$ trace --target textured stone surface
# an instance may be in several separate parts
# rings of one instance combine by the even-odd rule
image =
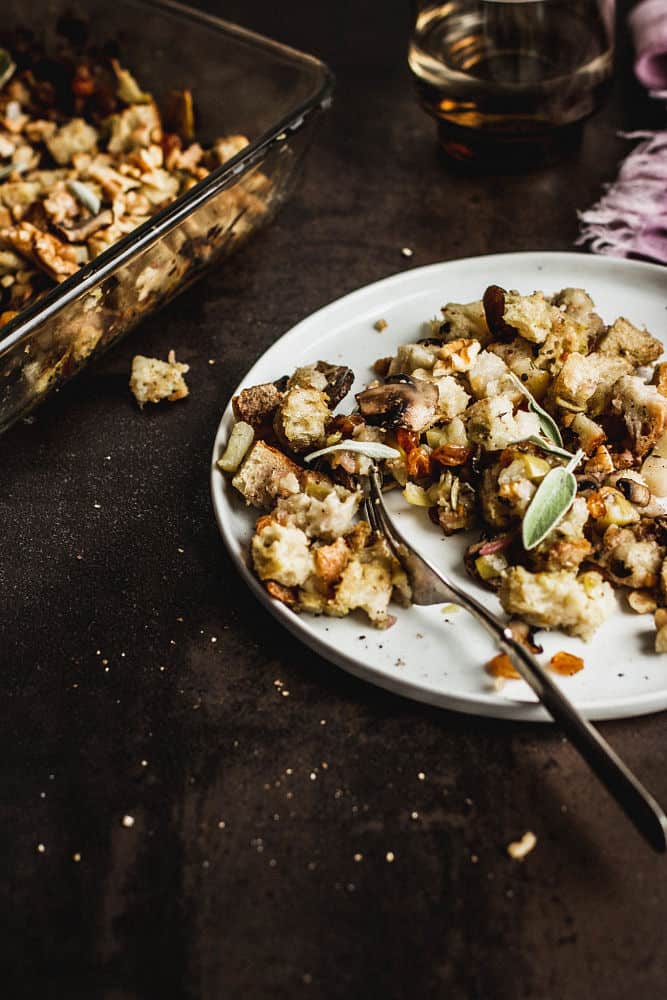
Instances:
[[[0,565],[3,819],[0,838],[5,877],[1,966],[5,997],[157,998],[438,997],[490,1000],[656,997],[664,994],[665,862],[650,853],[556,730],[461,717],[409,703],[354,680],[299,645],[245,591],[226,557],[212,516],[207,482],[209,454],[219,414],[241,375],[269,344],[312,310],[358,286],[411,266],[472,254],[529,249],[569,249],[576,232],[576,211],[594,200],[625,148],[614,129],[649,125],[657,114],[632,82],[625,58],[612,102],[589,126],[580,155],[556,168],[521,177],[463,179],[446,172],[436,156],[433,127],[416,106],[404,64],[408,5],[395,4],[215,3],[206,7],[326,58],[339,76],[335,106],[323,123],[300,190],[270,230],[143,326],[126,342],[1,439],[3,558]],[[126,388],[132,353],[165,355],[171,346],[191,367],[189,400],[140,414]],[[600,726],[658,797],[667,798],[663,716]],[[538,847],[521,865],[508,859],[503,848],[529,828],[538,835]],[[409,262],[399,254],[405,244],[416,251]]]

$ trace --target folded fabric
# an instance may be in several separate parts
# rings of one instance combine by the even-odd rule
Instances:
[[[592,252],[621,257],[639,257],[667,264],[667,130],[655,132],[626,133],[625,138],[642,140],[622,163],[617,180],[606,188],[604,195],[593,207],[579,214],[581,226],[577,244],[589,243]],[[628,16],[636,51],[635,73],[654,97],[667,98],[667,0],[642,0]]]
[[[631,11],[628,21],[633,35],[636,56],[635,72],[639,80],[651,91],[661,91],[667,88],[667,0],[644,0]]]
[[[577,244],[588,243],[593,252],[613,256],[646,258],[667,264],[667,131],[656,132],[640,132],[625,134],[626,138],[643,140],[623,162],[617,179],[595,205],[579,215],[582,225]]]

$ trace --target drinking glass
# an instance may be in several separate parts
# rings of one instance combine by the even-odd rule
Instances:
[[[600,107],[609,86],[613,69],[615,0],[418,0],[409,51],[409,63],[423,107],[437,119],[440,143],[448,156],[489,170],[530,166],[551,162],[578,143],[583,122]]]

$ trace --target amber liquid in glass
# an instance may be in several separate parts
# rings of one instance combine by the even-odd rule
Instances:
[[[410,45],[409,62],[423,107],[438,120],[441,145],[449,157],[487,169],[512,168],[552,162],[578,142],[583,121],[601,105],[611,78],[613,58],[612,31],[597,3],[574,0],[480,0],[476,2],[454,1],[429,5],[420,11]]]

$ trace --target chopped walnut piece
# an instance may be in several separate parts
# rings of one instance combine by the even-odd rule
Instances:
[[[584,661],[582,658],[564,651],[559,651],[550,658],[549,665],[554,672],[564,676],[571,676],[581,671],[584,667]]]
[[[433,368],[433,374],[437,376],[470,371],[481,349],[481,345],[478,340],[461,338],[443,345],[439,352],[438,358]]]
[[[514,860],[522,861],[529,853],[533,851],[537,844],[537,838],[533,832],[528,831],[517,841],[511,842],[506,848],[508,856]]]

